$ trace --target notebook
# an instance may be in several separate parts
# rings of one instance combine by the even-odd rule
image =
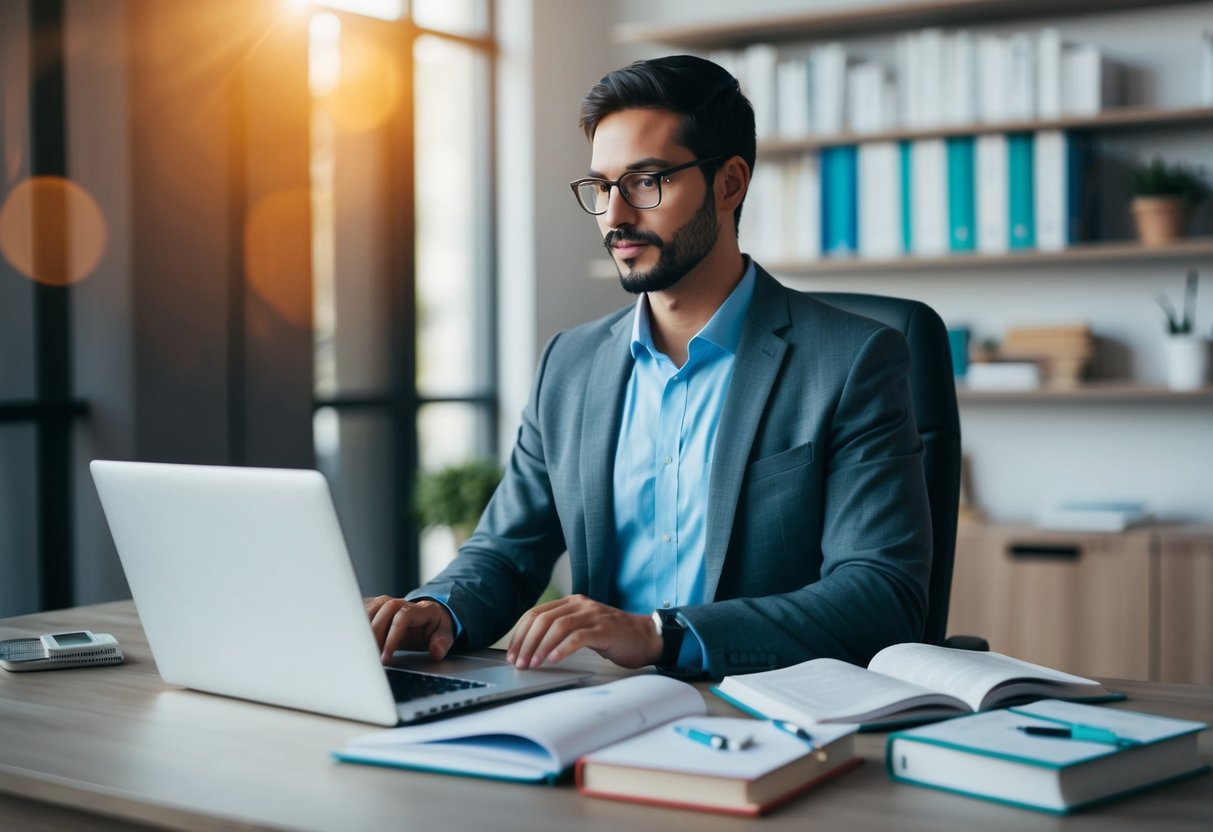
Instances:
[[[149,646],[163,681],[196,690],[383,725],[415,721],[483,703],[572,685],[593,674],[562,669],[519,670],[502,661],[454,655],[436,664],[424,653],[398,652],[389,669],[382,666],[326,480],[318,471],[99,461],[89,465]]]

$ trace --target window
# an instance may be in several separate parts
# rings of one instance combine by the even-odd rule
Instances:
[[[312,142],[313,263],[315,278],[315,434],[318,464],[329,477],[363,591],[402,593],[420,581],[419,538],[408,506],[416,472],[495,454],[497,407],[494,322],[492,150],[494,48],[490,0],[415,1],[398,20],[384,20],[348,12],[320,11],[312,16],[309,75],[313,97]],[[444,549],[444,541],[430,538],[430,546]]]

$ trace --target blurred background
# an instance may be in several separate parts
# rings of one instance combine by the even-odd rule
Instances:
[[[449,528],[424,525],[412,509],[417,473],[508,454],[540,348],[553,333],[627,304],[592,221],[576,207],[566,183],[585,171],[589,149],[576,125],[579,98],[603,73],[637,58],[690,50],[711,55],[770,37],[731,28],[773,15],[845,12],[852,27],[778,41],[784,58],[842,37],[851,58],[895,63],[899,37],[933,21],[862,16],[888,3],[751,1],[742,13],[726,0],[333,0],[3,0],[0,11],[0,616],[129,597],[86,465],[92,458],[317,468],[328,477],[364,592],[401,594],[437,568],[454,547]],[[1016,326],[1088,324],[1100,346],[1083,379],[1086,395],[962,395],[969,505],[988,520],[1019,522],[1064,499],[1130,500],[1169,520],[1213,524],[1213,398],[1206,385],[1182,395],[1167,391],[1160,291],[1180,303],[1187,269],[1205,271],[1194,318],[1205,337],[1213,324],[1209,207],[1193,213],[1185,241],[1142,257],[1133,238],[1126,201],[1105,196],[1102,242],[1124,244],[1094,257],[933,261],[882,263],[814,251],[797,261],[774,251],[760,261],[798,288],[871,292],[923,298],[977,346]],[[1117,107],[1199,111],[1180,123],[1146,118],[1105,139],[1105,153],[1127,164],[1157,156],[1201,166],[1213,163],[1213,122],[1200,86],[1201,28],[1213,25],[1213,3],[998,3],[1002,15],[987,19],[972,2],[956,22],[999,37],[1054,26],[1068,39],[1094,44],[1126,73]],[[743,249],[764,246],[752,222],[743,226]],[[786,159],[790,147],[773,142],[759,158]],[[710,30],[681,39],[680,26]]]

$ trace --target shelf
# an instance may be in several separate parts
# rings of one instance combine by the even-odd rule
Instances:
[[[853,258],[825,258],[818,260],[785,262],[762,260],[762,264],[768,271],[786,276],[912,273],[1074,264],[1135,261],[1140,262],[1203,259],[1213,258],[1213,236],[1188,239],[1164,246],[1147,247],[1135,242],[1121,241],[1085,244],[1058,251],[1027,250],[1003,254],[959,254],[925,257],[905,257],[876,260]]]
[[[1200,0],[1164,0],[1157,2],[1142,0],[936,0],[932,2],[890,3],[858,9],[845,9],[766,16],[750,16],[695,25],[668,25],[645,23],[622,23],[612,27],[615,42],[663,44],[697,50],[735,48],[758,42],[819,41],[861,35],[888,33],[920,28],[986,24],[1029,18],[1047,18],[1078,14],[1095,14],[1139,8],[1190,4]]]
[[[1194,402],[1213,401],[1213,386],[1189,391],[1177,391],[1162,386],[1144,385],[1119,380],[1119,382],[1089,382],[1073,388],[1057,387],[1044,387],[1032,390],[972,390],[958,384],[957,395],[959,403],[1005,403],[1094,402],[1098,403],[1117,402],[1129,403]]]
[[[1171,126],[1213,125],[1213,106],[1181,109],[1119,108],[1092,116],[1071,116],[1053,119],[961,125],[916,129],[899,129],[868,133],[850,133],[795,139],[775,139],[761,141],[758,146],[759,158],[792,155],[828,147],[868,143],[1001,133],[1028,132],[1055,129],[1132,130]]]

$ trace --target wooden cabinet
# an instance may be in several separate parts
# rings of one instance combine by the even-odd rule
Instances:
[[[949,634],[970,634],[987,638],[992,650],[1077,674],[1146,679],[1150,669],[1150,533],[1136,530],[1121,535],[1057,533],[1017,527],[973,526],[959,529],[948,630]]]
[[[995,651],[1081,675],[1213,684],[1213,528],[1144,527],[1119,534],[1087,534],[1048,532],[1027,527],[974,525],[961,527],[958,534],[948,633],[984,636]]]
[[[1157,549],[1155,662],[1152,668],[1151,680],[1211,685],[1213,681],[1213,532],[1197,530],[1161,531],[1157,537]]]

